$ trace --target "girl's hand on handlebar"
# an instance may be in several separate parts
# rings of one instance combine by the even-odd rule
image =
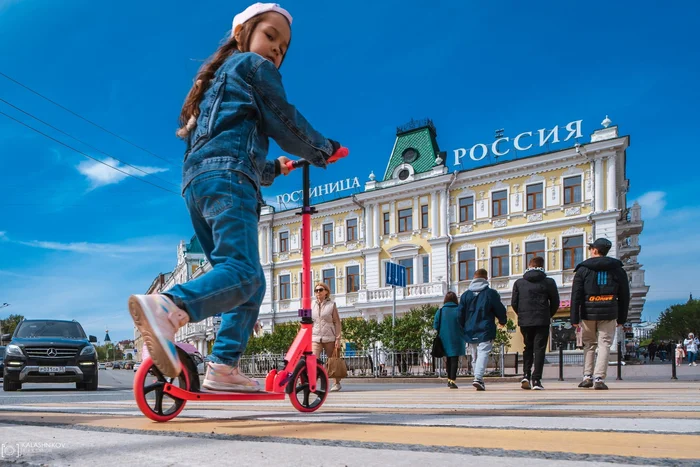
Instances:
[[[277,158],[280,164],[280,173],[285,176],[289,174],[290,170],[288,166],[287,167],[287,162],[290,162],[291,160],[285,156],[281,156]]]

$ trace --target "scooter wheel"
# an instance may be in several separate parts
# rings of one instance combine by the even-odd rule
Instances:
[[[291,403],[298,411],[308,413],[316,411],[325,402],[328,392],[328,377],[324,366],[317,362],[316,375],[317,373],[316,384],[316,392],[311,392],[309,386],[309,382],[306,363],[302,361],[297,366],[294,372],[292,379],[289,383],[293,389],[289,395]]]
[[[175,378],[165,377],[153,363],[150,356],[143,361],[134,378],[134,395],[137,405],[145,416],[157,422],[166,422],[176,417],[184,408],[186,401],[172,396],[164,392],[165,384],[171,384],[190,391],[190,373],[181,361],[182,370],[179,376]]]

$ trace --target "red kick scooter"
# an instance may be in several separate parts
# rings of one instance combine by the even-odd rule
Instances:
[[[187,401],[282,400],[288,395],[293,406],[300,412],[314,412],[324,403],[328,392],[328,377],[325,369],[312,352],[312,328],[313,324],[310,293],[311,249],[311,215],[317,211],[310,204],[309,164],[305,160],[287,161],[287,167],[290,171],[299,167],[303,167],[303,203],[301,212],[302,220],[302,302],[298,314],[301,319],[301,328],[284,358],[284,369],[272,369],[265,378],[265,392],[249,393],[221,392],[201,391],[196,361],[187,349],[193,346],[177,344],[182,370],[179,376],[174,378],[165,377],[153,363],[149,356],[144,359],[134,378],[134,394],[137,405],[144,415],[157,422],[166,422],[176,417],[184,408]],[[348,148],[340,147],[327,162],[332,163],[347,156],[349,152]]]

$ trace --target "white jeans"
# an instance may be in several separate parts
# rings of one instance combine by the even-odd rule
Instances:
[[[483,377],[487,367],[489,354],[493,346],[493,341],[487,341],[476,344],[468,344],[469,350],[472,356],[472,364],[474,371],[474,379],[483,382]]]

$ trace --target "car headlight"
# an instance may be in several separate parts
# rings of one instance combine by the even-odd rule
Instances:
[[[81,350],[80,354],[81,356],[88,355],[94,355],[95,353],[95,349],[92,345],[88,345]]]
[[[23,356],[22,350],[19,346],[14,344],[10,344],[6,349],[6,355]]]

